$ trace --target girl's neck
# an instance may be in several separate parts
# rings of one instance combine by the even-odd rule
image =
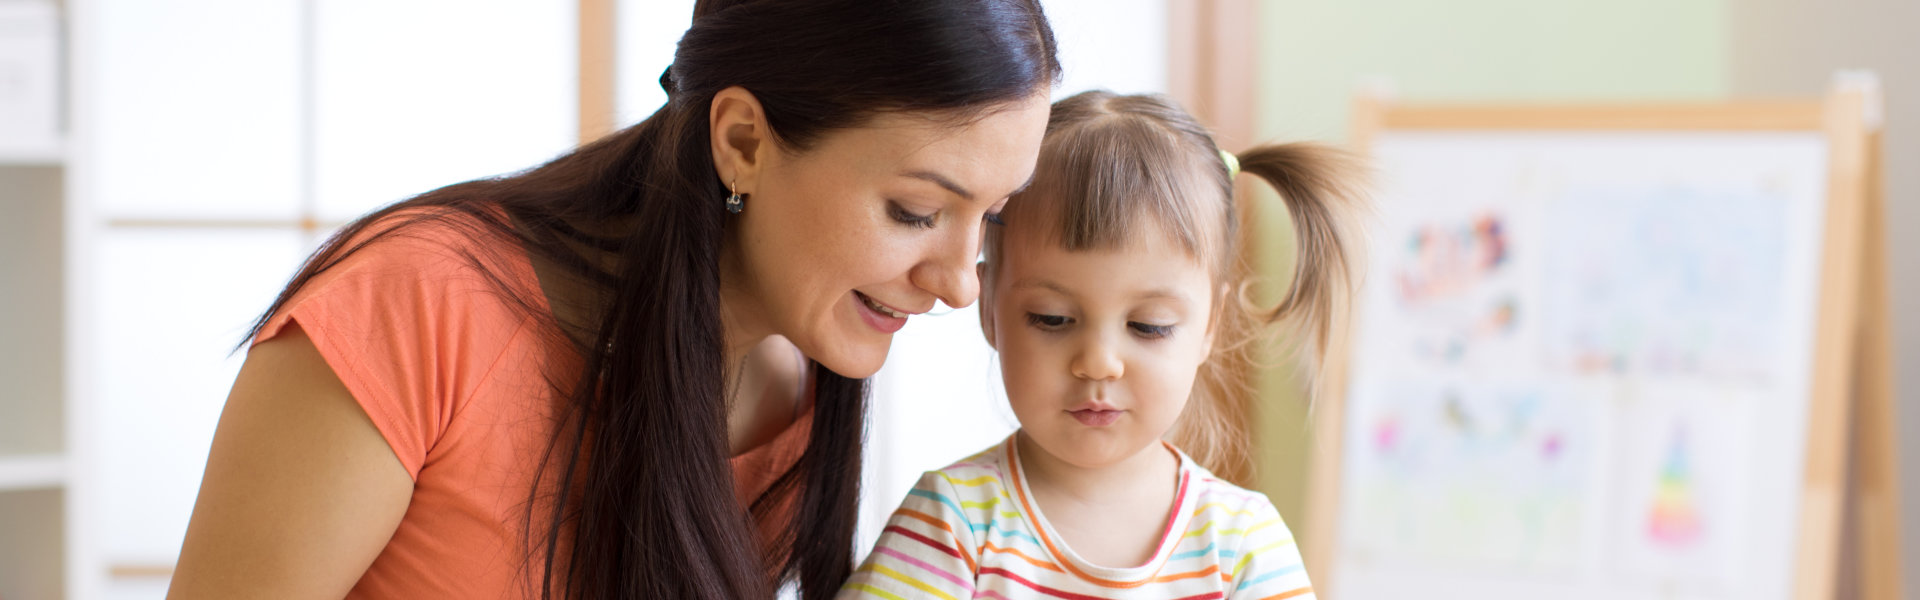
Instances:
[[[1075,556],[1094,565],[1111,568],[1129,568],[1150,565],[1164,545],[1164,535],[1177,515],[1173,509],[1178,499],[1179,460],[1168,448],[1157,442],[1114,464],[1091,467],[1075,466],[1049,454],[1022,431],[1013,442],[1030,492],[1046,522]]]
[[[1163,508],[1171,505],[1178,478],[1179,458],[1163,444],[1156,442],[1126,458],[1107,465],[1088,467],[1071,464],[1048,453],[1021,430],[1015,437],[1016,449],[1029,486],[1036,495],[1067,499],[1079,504],[1103,504],[1118,501],[1136,502],[1144,497],[1153,500],[1155,505]]]

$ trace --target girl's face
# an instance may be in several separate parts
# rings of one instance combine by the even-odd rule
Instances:
[[[828,133],[803,152],[789,153],[762,141],[751,149],[753,168],[739,170],[738,190],[749,195],[735,223],[723,257],[723,296],[730,329],[785,335],[808,356],[845,377],[868,377],[879,369],[887,356],[892,334],[903,326],[907,316],[928,312],[937,299],[957,308],[973,303],[980,287],[973,265],[979,253],[985,219],[1031,178],[1048,115],[1044,92],[960,126],[912,115],[884,114],[863,127]]]
[[[983,309],[983,325],[990,343],[999,351],[1008,399],[1025,433],[1047,453],[1069,464],[1089,469],[1113,465],[1153,447],[1179,416],[1191,392],[1198,368],[1210,354],[1211,278],[1206,268],[1170,237],[1153,228],[1118,249],[1070,252],[1017,223],[1008,227]]]

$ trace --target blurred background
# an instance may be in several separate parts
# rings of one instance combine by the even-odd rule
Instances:
[[[216,420],[242,355],[232,353],[247,325],[329,230],[361,213],[436,186],[532,167],[599,133],[643,119],[665,100],[656,82],[691,14],[691,0],[0,0],[0,599],[162,597],[184,533]],[[1356,89],[1383,89],[1404,103],[1716,102],[1744,98],[1821,99],[1838,69],[1873,69],[1884,97],[1885,262],[1873,268],[1888,285],[1892,316],[1858,326],[1892,338],[1896,431],[1919,430],[1920,321],[1900,309],[1920,304],[1920,156],[1919,4],[1904,0],[1451,0],[1046,0],[1067,74],[1055,97],[1091,88],[1171,94],[1214,127],[1229,150],[1268,140],[1350,141]],[[1309,566],[1328,597],[1371,597],[1333,572],[1378,573],[1378,577],[1488,583],[1489,596],[1526,597],[1527,582],[1631,580],[1628,597],[1748,597],[1735,581],[1754,552],[1730,548],[1726,578],[1674,576],[1669,568],[1623,568],[1610,541],[1575,542],[1563,562],[1406,547],[1349,537],[1372,504],[1309,505],[1318,485],[1362,492],[1344,472],[1314,473],[1317,458],[1344,452],[1338,437],[1317,433],[1314,418],[1344,397],[1309,397],[1300,366],[1275,359],[1273,368],[1249,376],[1261,390],[1249,434],[1254,467],[1239,479],[1272,497],[1310,553]],[[971,308],[910,323],[875,383],[862,532],[863,547],[921,471],[940,467],[1000,440],[1015,427]],[[1284,282],[1290,265],[1287,218],[1270,197],[1258,196],[1254,265],[1269,281]],[[1908,493],[1892,525],[1908,549],[1920,542],[1920,495]],[[1777,597],[1898,596],[1900,592],[1834,583]],[[1920,439],[1897,440],[1899,473],[1920,477]],[[1732,452],[1727,459],[1757,473],[1779,466],[1766,456]],[[1870,559],[1838,547],[1813,552],[1845,567]],[[1920,555],[1890,554],[1896,572],[1920,568]],[[1584,537],[1612,539],[1611,525],[1597,521]]]

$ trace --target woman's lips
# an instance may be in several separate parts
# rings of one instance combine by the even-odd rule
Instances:
[[[906,316],[893,316],[901,313],[883,305],[876,309],[877,303],[858,291],[854,291],[857,309],[863,321],[876,330],[884,334],[892,334],[903,328],[907,320]]]

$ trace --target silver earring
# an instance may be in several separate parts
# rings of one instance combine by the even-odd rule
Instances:
[[[726,209],[733,214],[740,214],[744,209],[744,196],[734,190],[734,185],[730,182],[729,187],[730,195],[726,198],[725,203]]]

